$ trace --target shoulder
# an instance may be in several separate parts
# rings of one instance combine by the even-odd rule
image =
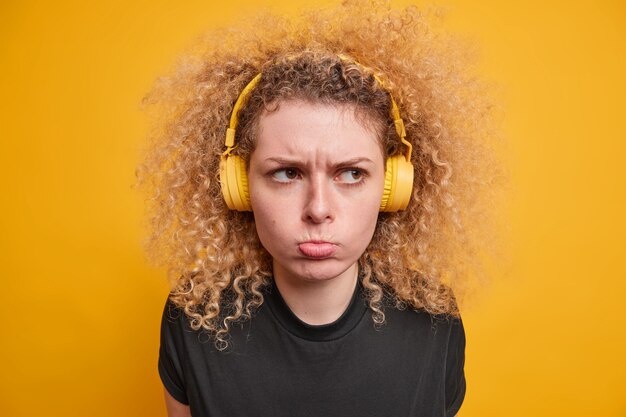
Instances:
[[[409,307],[403,308],[398,308],[390,305],[385,307],[384,311],[387,325],[395,322],[400,325],[411,326],[417,326],[421,328],[428,328],[430,332],[443,333],[463,332],[463,323],[460,316],[444,314],[432,314],[424,309],[413,309]]]
[[[385,322],[380,328],[382,333],[387,333],[387,337],[398,343],[407,343],[419,346],[431,352],[440,352],[444,355],[451,350],[458,351],[464,350],[465,344],[465,334],[462,318],[450,315],[433,315],[422,309],[415,310],[409,308],[403,309],[385,308]]]
[[[190,317],[185,312],[184,308],[178,305],[168,297],[163,308],[161,323],[161,331],[162,341],[164,340],[171,344],[181,344],[185,340],[201,339],[201,331],[192,329]]]
[[[164,305],[163,314],[163,320],[166,320],[170,322],[177,322],[186,319],[186,315],[184,311],[184,308],[178,305],[171,299],[169,294]]]
[[[185,313],[183,308],[175,304],[168,296],[165,303],[162,314],[162,327],[169,328],[182,327],[188,323],[188,319]]]

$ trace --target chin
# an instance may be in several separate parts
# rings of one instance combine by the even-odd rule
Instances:
[[[339,277],[348,271],[354,266],[355,262],[346,264],[332,259],[324,259],[326,260],[305,261],[305,265],[302,265],[302,268],[298,268],[287,272],[305,281],[310,282],[328,281]]]

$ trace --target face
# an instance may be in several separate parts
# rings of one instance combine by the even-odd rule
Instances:
[[[358,261],[371,240],[375,229],[384,183],[384,160],[379,139],[373,128],[366,126],[356,117],[353,106],[314,104],[302,101],[290,100],[281,102],[277,111],[264,112],[259,119],[256,146],[250,157],[249,170],[250,197],[257,231],[260,241],[273,258],[274,275],[290,280],[319,281],[355,275]]]

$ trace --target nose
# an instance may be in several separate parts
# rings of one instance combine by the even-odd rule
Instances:
[[[326,180],[325,176],[314,176],[310,178],[306,195],[306,199],[303,212],[303,220],[307,222],[318,223],[322,223],[328,221],[332,221],[334,218],[333,203],[333,194],[332,185]]]

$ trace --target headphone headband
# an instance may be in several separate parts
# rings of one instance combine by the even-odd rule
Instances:
[[[252,90],[256,87],[261,78],[262,73],[259,73],[247,84],[238,97],[236,101],[231,114],[229,127],[227,130],[227,132],[225,144],[228,148],[232,149],[234,146],[235,133],[238,122],[238,114],[240,110],[247,102]]]

